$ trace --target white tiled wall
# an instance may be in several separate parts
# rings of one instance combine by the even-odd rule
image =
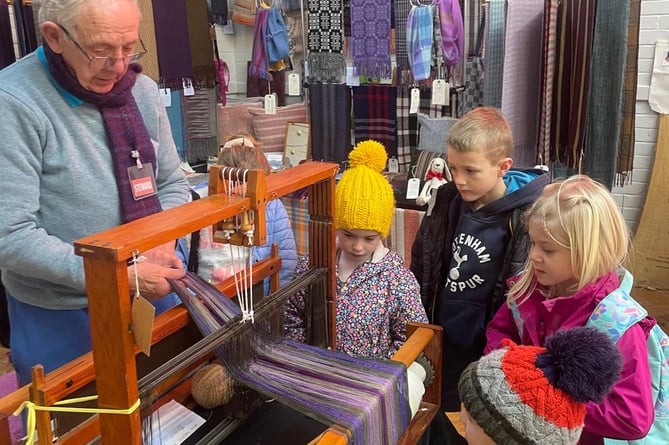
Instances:
[[[614,188],[614,194],[632,231],[635,231],[643,208],[649,180],[651,175],[657,137],[658,118],[657,113],[651,110],[648,104],[648,95],[655,48],[655,40],[660,39],[669,39],[669,0],[642,0],[639,40],[638,83],[637,89],[635,151],[634,166],[631,184]]]

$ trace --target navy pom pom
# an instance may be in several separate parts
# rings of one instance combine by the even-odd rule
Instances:
[[[545,352],[537,355],[536,366],[543,370],[544,374],[552,385],[571,395],[576,401],[584,403],[590,401],[599,402],[606,396],[619,377],[622,365],[622,356],[610,338],[604,333],[589,327],[578,327],[564,331],[560,331],[546,339]]]

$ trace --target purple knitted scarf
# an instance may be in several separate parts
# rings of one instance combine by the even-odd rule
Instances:
[[[132,194],[128,169],[136,165],[136,161],[131,155],[132,150],[138,150],[143,165],[152,164],[155,174],[157,170],[155,151],[148,132],[138,107],[132,94],[132,88],[142,68],[139,64],[130,64],[126,73],[109,93],[101,94],[83,89],[75,77],[71,74],[60,55],[55,53],[45,44],[44,49],[50,71],[57,83],[70,93],[82,100],[97,106],[101,112],[107,134],[109,138],[113,165],[121,206],[122,223],[124,223],[161,211],[160,203],[157,194],[136,201]]]

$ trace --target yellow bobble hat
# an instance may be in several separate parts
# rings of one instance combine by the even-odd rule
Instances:
[[[382,237],[386,237],[389,233],[395,205],[393,189],[388,181],[380,172],[384,169],[387,159],[386,150],[382,144],[373,140],[366,140],[358,143],[349,154],[349,167],[343,174],[336,188],[335,195],[335,216],[334,220],[336,229],[353,230],[372,230],[378,232]]]

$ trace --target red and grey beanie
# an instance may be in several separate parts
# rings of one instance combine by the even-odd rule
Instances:
[[[568,445],[577,443],[583,427],[587,401],[599,402],[605,397],[619,377],[622,361],[619,351],[607,335],[593,328],[579,327],[557,333],[547,339],[545,347],[519,346],[510,341],[504,343],[504,348],[494,351],[468,366],[460,378],[459,390],[463,406],[489,437],[499,445],[520,445],[535,444]]]

